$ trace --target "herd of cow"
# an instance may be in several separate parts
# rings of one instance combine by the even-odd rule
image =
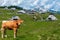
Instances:
[[[6,20],[2,21],[1,33],[2,34],[1,37],[4,38],[5,36],[5,30],[7,29],[15,31],[14,32],[14,38],[16,38],[17,33],[17,29],[18,29],[20,24],[23,23],[23,20],[19,19],[14,19],[12,20]]]

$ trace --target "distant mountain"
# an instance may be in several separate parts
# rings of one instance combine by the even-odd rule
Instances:
[[[43,11],[51,10],[56,11],[60,11],[60,0],[0,0],[0,6],[12,6],[10,5],[22,7],[25,9],[30,9],[40,11],[42,10]]]
[[[23,9],[22,7],[14,6],[8,6],[7,8],[11,9],[9,8],[15,8],[20,10],[24,10]]]

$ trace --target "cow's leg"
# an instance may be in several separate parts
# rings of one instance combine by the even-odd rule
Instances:
[[[1,35],[2,33],[1,37],[4,38],[4,33],[5,29],[3,28],[1,28]]]
[[[17,32],[17,28],[12,29],[14,30],[14,38],[16,38]]]
[[[6,32],[6,28],[4,32],[4,37],[7,37]]]

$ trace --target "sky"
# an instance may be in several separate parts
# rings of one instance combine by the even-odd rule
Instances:
[[[33,9],[38,8],[42,10],[49,10],[60,11],[60,0],[0,0],[0,6],[7,6],[14,5],[25,8],[26,9]]]

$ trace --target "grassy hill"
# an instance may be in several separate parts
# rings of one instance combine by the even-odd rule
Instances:
[[[16,39],[13,38],[13,30],[7,30],[6,33],[8,36],[7,38],[2,39],[1,36],[1,31],[0,34],[0,40],[56,40],[60,40],[60,16],[59,14],[55,14],[55,15],[59,20],[55,21],[35,21],[32,19],[32,15],[22,14],[16,14],[17,12],[17,10],[13,11],[14,10],[10,10],[0,9],[0,13],[1,11],[0,16],[0,29],[1,27],[1,21],[3,20],[7,20],[13,16],[17,15],[18,16],[25,21],[24,22],[23,25],[22,23],[19,29],[18,28],[17,37]],[[49,14],[42,14],[42,16],[46,18],[48,15]]]

